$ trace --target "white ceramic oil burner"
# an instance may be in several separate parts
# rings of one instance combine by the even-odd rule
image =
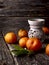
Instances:
[[[45,35],[42,29],[42,28],[44,25],[44,23],[45,19],[42,19],[39,18],[35,19],[29,19],[28,21],[30,28],[28,34],[29,38],[33,37],[37,37],[38,38],[43,42],[45,38]]]

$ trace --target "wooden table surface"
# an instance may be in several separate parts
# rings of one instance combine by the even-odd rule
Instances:
[[[36,54],[31,56],[32,57],[27,56],[17,57],[18,56],[13,57],[11,53],[10,52],[10,51],[7,46],[3,38],[4,35],[8,32],[12,31],[16,33],[17,35],[18,30],[22,28],[26,29],[28,32],[29,28],[28,21],[27,22],[28,18],[29,17],[24,18],[26,17],[20,17],[21,18],[17,17],[4,17],[0,18],[0,65],[48,65],[49,63],[49,56],[46,55],[44,51],[43,53],[43,49],[42,52],[40,52]],[[45,46],[47,44],[45,43],[42,45]],[[20,19],[22,18],[22,20]],[[1,22],[2,21],[4,22]]]
[[[36,53],[38,54],[32,55],[30,58],[29,56],[17,57],[18,56],[13,57],[11,53],[10,52],[10,51],[3,38],[4,35],[8,32],[12,31],[16,33],[17,35],[18,30],[22,28],[26,29],[28,31],[29,30],[28,19],[32,17],[33,18],[34,16],[34,18],[38,17],[43,18],[46,20],[45,23],[45,25],[49,27],[49,13],[48,15],[49,11],[48,13],[49,9],[49,0],[43,0],[45,1],[40,0],[36,1],[38,0],[0,0],[0,65],[49,65],[49,56],[46,55],[45,52],[42,51],[41,53]],[[42,45],[45,46],[47,42],[48,44],[49,41],[49,40],[44,44]]]

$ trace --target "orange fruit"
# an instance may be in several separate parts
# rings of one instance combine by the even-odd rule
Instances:
[[[7,44],[8,43],[15,43],[17,40],[16,34],[13,32],[9,32],[5,34],[7,35],[4,36],[4,38]]]
[[[19,40],[19,45],[24,48],[25,46],[26,48],[26,43],[28,39],[28,37],[24,37]]]
[[[27,37],[28,35],[27,31],[23,29],[21,29],[18,31],[18,35],[21,39],[21,37]]]
[[[45,34],[49,34],[49,28],[48,27],[44,27],[42,28]]]
[[[47,44],[45,51],[45,52],[49,57],[49,44]]]
[[[29,38],[26,43],[26,45],[27,49],[35,51],[37,51],[41,49],[42,45],[41,41],[37,38]]]

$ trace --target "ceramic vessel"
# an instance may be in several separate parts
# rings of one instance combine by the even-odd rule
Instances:
[[[30,28],[28,34],[28,35],[29,38],[33,37],[37,37],[38,38],[43,42],[45,38],[45,35],[42,29],[42,28],[44,25],[44,23],[45,19],[42,19],[38,18],[40,19],[29,19],[28,21]]]

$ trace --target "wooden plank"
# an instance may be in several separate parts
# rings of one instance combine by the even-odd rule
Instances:
[[[15,27],[16,31],[18,26],[18,31],[20,28],[24,28],[24,26],[26,30],[30,30],[29,29],[28,19],[33,18],[39,18],[37,17],[0,17],[0,29],[2,29],[6,31],[9,27],[9,32],[10,30],[10,26],[11,28],[11,32],[13,27],[13,31]],[[44,18],[45,20],[45,26],[49,27],[49,20],[45,17],[46,18],[42,17],[38,17],[40,18]]]
[[[7,47],[3,39],[4,38],[0,38],[0,65],[5,65],[3,64],[8,65],[14,65],[14,61],[12,55],[11,56],[10,52]]]
[[[29,57],[28,56],[20,57],[14,56],[14,60],[13,62],[13,58],[11,54],[10,53],[9,49],[7,47],[5,42],[2,37],[1,30],[4,36],[7,32],[12,31],[16,33],[17,35],[18,30],[22,28],[26,29],[28,31],[29,30],[28,19],[30,18],[37,17],[41,17],[46,19],[46,25],[49,26],[49,21],[48,23],[49,19],[48,21],[49,17],[48,13],[49,9],[49,4],[48,0],[47,1],[37,0],[39,1],[35,0],[0,0],[0,65],[4,65],[2,64],[7,65],[15,65],[13,64],[18,65],[44,65],[42,64],[47,65],[48,65],[49,61],[49,57],[44,53],[39,53],[33,56]],[[11,17],[10,17],[8,16],[13,16]],[[14,16],[16,17],[12,17]],[[15,60],[15,64],[14,62]],[[1,17],[2,16],[4,17]]]
[[[10,27],[13,28],[17,29],[18,26],[18,29],[22,28],[26,27],[25,28],[26,29],[28,30],[27,26],[28,28],[28,19],[31,17],[1,17],[0,20],[0,24],[1,22],[0,27],[4,29],[5,30],[9,29],[8,28],[8,26],[10,31]],[[27,27],[24,26],[26,25]],[[5,29],[5,28],[6,28],[7,29]],[[11,30],[12,30],[12,29],[11,29]]]
[[[2,14],[2,16],[6,15],[4,16],[47,16],[45,15],[44,14],[46,10],[46,7],[48,9],[48,7],[45,6],[47,6],[47,1],[46,3],[42,3],[42,1],[40,0],[36,1],[38,0],[27,0],[29,1],[25,0],[14,0],[16,1],[12,0],[7,0],[3,1],[3,4],[2,5],[4,6],[0,12],[0,17]],[[49,6],[49,5],[48,4],[48,6]],[[47,13],[47,15],[48,15],[48,14]]]
[[[26,55],[24,56],[18,56],[13,53],[12,54],[14,58],[16,64],[21,65],[37,65],[35,64],[40,65],[41,63],[41,65],[45,64],[43,65],[48,65],[49,61],[49,57],[44,53],[44,50],[42,50],[40,54],[40,52],[34,55],[34,54],[31,56]],[[10,51],[14,49],[13,48],[12,45],[8,45],[8,46],[10,50]],[[45,46],[47,44],[42,45]]]
[[[21,56],[19,57],[15,55],[13,56],[14,57],[14,60],[16,65],[43,65],[44,64],[44,65],[48,65],[49,62],[49,56],[46,55],[44,50],[41,51],[42,51],[36,54],[33,55],[31,56],[27,56],[26,54],[25,56]],[[14,23],[13,21],[10,20],[11,22],[10,22],[9,21],[6,23],[6,22],[4,22],[4,26],[6,24],[7,26],[6,26],[2,29],[3,37],[6,32],[11,31],[11,30],[16,33],[18,31],[18,29],[20,29],[22,25],[22,22],[21,21],[16,23],[16,22]],[[18,25],[18,23],[21,24],[21,26],[16,26],[16,27],[14,27],[15,24]],[[43,43],[43,47],[45,47],[46,45],[45,43]],[[11,50],[10,46],[8,44],[9,48]],[[19,20],[19,18],[16,19]],[[25,26],[26,26],[26,23]],[[10,24],[12,24],[10,25]],[[11,26],[12,25],[12,27]],[[24,27],[24,28],[26,28]],[[9,18],[10,19],[10,18]],[[22,19],[23,20],[23,19]],[[23,23],[24,23],[24,22]],[[9,25],[9,26],[8,26]],[[7,27],[8,27],[8,28]],[[28,27],[27,27],[28,28]],[[17,29],[17,30],[16,29]]]
[[[3,36],[8,32],[12,31],[15,32],[16,36],[18,31],[18,30],[22,28],[27,29],[25,30],[29,30],[28,19],[31,17],[0,17],[0,26]],[[18,65],[41,65],[39,64],[44,65],[42,64],[47,65],[48,65],[49,61],[49,58],[45,53],[43,49],[42,52],[36,54],[31,56],[32,57],[26,56],[20,56],[22,57],[13,56],[14,58],[15,64]],[[7,65],[12,65],[13,64],[14,65],[13,61],[13,57],[12,59],[10,52],[7,47],[5,42],[2,37],[1,39],[0,37],[0,50],[2,53],[2,57],[0,59],[1,59],[1,61],[3,56],[3,60],[5,64],[7,61]],[[44,47],[46,44],[43,44]],[[1,57],[1,53],[0,55]],[[17,38],[18,38],[18,37],[17,36]],[[1,45],[1,43],[2,43],[2,44]],[[1,51],[1,49],[2,49],[2,50]],[[10,50],[11,50],[11,49],[10,48]],[[10,60],[11,60],[11,61],[10,62]]]

